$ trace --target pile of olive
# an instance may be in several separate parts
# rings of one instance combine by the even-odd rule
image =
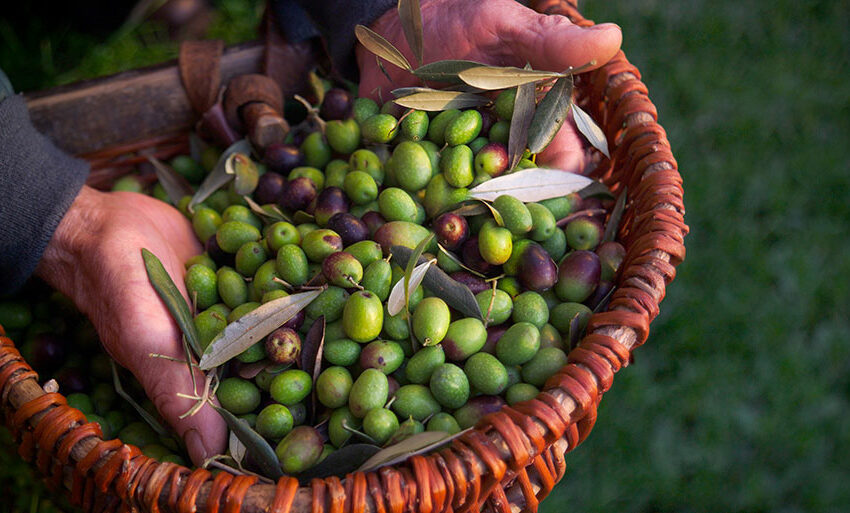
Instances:
[[[548,378],[565,364],[570,343],[585,326],[592,310],[612,290],[612,279],[625,253],[621,245],[603,241],[602,200],[572,194],[527,204],[507,194],[496,199],[485,213],[453,208],[468,199],[468,189],[508,171],[507,143],[515,91],[504,91],[489,110],[403,111],[389,101],[380,108],[372,99],[354,98],[344,89],[330,89],[321,105],[315,131],[293,135],[290,143],[269,146],[261,164],[242,168],[260,175],[248,188],[225,187],[190,209],[188,197],[177,205],[189,218],[206,251],[186,262],[185,284],[196,309],[195,323],[205,347],[229,325],[263,303],[298,291],[305,286],[327,286],[311,304],[268,337],[238,356],[216,392],[219,402],[274,444],[284,472],[299,473],[352,440],[386,446],[425,429],[457,433],[499,407],[534,397]],[[388,254],[392,245],[416,246],[432,232],[436,235],[425,252],[443,270],[474,293],[484,320],[464,317],[422,285],[409,297],[409,310],[390,316],[386,305],[391,289],[405,274]],[[321,315],[326,323],[321,371],[314,383],[311,369],[295,368],[304,335]],[[204,168],[183,156],[172,165],[185,176],[201,179]],[[240,368],[263,361],[270,364],[250,380],[240,376]],[[239,194],[249,194],[265,213],[282,212],[288,220],[259,213]],[[319,408],[312,416],[322,429],[306,425],[313,392]],[[518,168],[535,167],[531,155],[525,155]],[[555,221],[572,216],[563,228]]]

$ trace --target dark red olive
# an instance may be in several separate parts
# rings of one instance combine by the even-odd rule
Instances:
[[[370,232],[366,223],[361,219],[347,212],[340,212],[332,216],[327,224],[327,228],[337,233],[342,240],[343,246],[346,247],[357,242],[370,238]]]
[[[337,187],[327,187],[318,195],[314,212],[316,223],[320,226],[326,226],[329,221],[335,214],[340,213],[348,212],[350,207],[350,202],[344,191]]]
[[[483,278],[474,275],[466,271],[457,271],[450,274],[451,278],[467,286],[471,290],[474,295],[490,288]]]
[[[273,362],[277,364],[291,364],[296,362],[301,353],[302,343],[300,337],[293,329],[282,327],[272,332],[266,339],[264,344],[266,356]]]
[[[606,280],[601,280],[598,285],[590,297],[585,300],[585,305],[592,310],[594,310],[599,306],[601,302],[605,300],[608,295],[614,287],[614,283]]]
[[[496,117],[494,113],[489,109],[479,109],[479,113],[481,114],[482,118],[482,126],[480,131],[479,136],[487,137],[489,133],[490,128],[496,122]]]
[[[622,244],[613,241],[604,242],[597,247],[596,252],[600,259],[602,267],[601,280],[612,280],[621,265],[626,253],[626,251]]]
[[[554,286],[558,278],[558,270],[557,266],[545,249],[535,243],[531,243],[523,253],[518,268],[518,276],[522,285],[527,289],[538,292],[542,292],[549,289]]]
[[[305,210],[313,201],[317,196],[317,189],[315,183],[310,179],[306,177],[299,177],[292,180],[289,180],[279,200],[280,205],[287,210],[294,212],[298,210]]]
[[[273,143],[266,148],[264,156],[264,161],[270,170],[287,175],[293,168],[304,165],[304,156],[298,147],[291,144]]]
[[[387,376],[388,386],[388,398],[392,398],[400,387],[399,382],[392,376]]]
[[[337,88],[332,88],[326,92],[323,101],[321,105],[319,114],[321,118],[327,121],[332,120],[342,120],[351,116],[353,104],[353,99],[351,93],[345,89]]]
[[[284,323],[282,327],[289,328],[296,331],[300,329],[305,321],[306,315],[305,311],[306,310],[302,309],[285,323]]]
[[[469,227],[466,219],[462,216],[452,213],[444,213],[435,220],[433,226],[438,242],[447,249],[452,251],[457,249],[465,242],[469,235]]]
[[[258,184],[254,192],[254,199],[261,205],[278,203],[280,197],[286,184],[286,178],[280,174],[272,171],[269,171],[259,177]]]
[[[380,213],[376,211],[368,211],[361,216],[361,218],[366,224],[368,228],[371,235],[374,235],[377,230],[387,222]]]

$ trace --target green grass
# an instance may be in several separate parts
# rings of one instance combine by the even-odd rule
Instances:
[[[620,372],[601,406],[599,420],[587,442],[567,457],[568,470],[563,482],[543,504],[542,511],[622,512],[677,511],[846,511],[850,506],[850,464],[850,417],[847,413],[850,390],[850,242],[848,238],[850,170],[846,141],[850,140],[849,4],[845,2],[638,2],[634,1],[584,2],[589,18],[616,22],[624,28],[624,51],[641,71],[673,147],[685,184],[688,255],[669,291],[647,345],[636,351],[636,364]]]
[[[582,3],[589,18],[616,22],[624,28],[624,51],[640,69],[666,129],[685,180],[689,253],[668,293],[647,344],[636,352],[636,363],[620,372],[601,405],[599,419],[588,441],[567,456],[567,475],[542,506],[541,511],[612,512],[841,512],[850,509],[850,322],[850,182],[847,143],[850,139],[850,2],[842,1],[709,2],[704,0],[684,2],[592,0]],[[79,66],[54,67],[37,87],[147,63],[145,54],[123,62],[121,41],[110,40],[114,54],[81,43]],[[36,46],[30,60],[37,63],[44,46]],[[151,62],[164,55],[151,51]],[[20,75],[10,77],[18,85],[24,78]]]

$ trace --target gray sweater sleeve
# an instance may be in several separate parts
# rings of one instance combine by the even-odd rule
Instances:
[[[387,11],[397,5],[397,0],[275,0],[273,4],[284,35],[289,41],[298,42],[321,33],[325,41],[327,50],[337,72],[349,79],[356,80],[358,72],[353,52],[356,41],[353,28],[358,24],[369,25]],[[305,20],[312,22],[312,26],[306,25]]]
[[[66,154],[33,127],[24,101],[21,96],[12,95],[0,101],[0,296],[13,292],[32,274],[55,230],[89,175],[89,165]]]

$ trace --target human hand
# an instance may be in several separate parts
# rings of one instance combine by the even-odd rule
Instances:
[[[157,200],[140,194],[124,192],[103,193],[84,186],[54,234],[35,272],[48,283],[69,296],[94,325],[107,351],[119,363],[132,371],[162,415],[184,440],[192,461],[199,465],[206,458],[224,451],[227,428],[218,413],[206,404],[196,415],[181,420],[177,418],[193,406],[194,401],[177,397],[175,393],[193,394],[192,381],[185,364],[149,356],[152,352],[185,360],[180,330],[150,283],[141,257],[141,248],[147,248],[160,259],[185,298],[186,292],[182,279],[185,260],[202,251],[189,222],[175,209]],[[205,381],[200,370],[195,371],[199,389]]]
[[[539,14],[513,0],[470,1],[466,0],[421,0],[424,40],[424,63],[447,59],[459,59],[477,61],[493,65],[523,67],[528,61],[535,70],[563,71],[571,66],[576,67],[595,61],[595,67],[601,66],[613,57],[619,49],[621,42],[620,28],[613,24],[602,24],[583,29],[571,23],[566,17]],[[421,84],[415,76],[392,65],[384,65],[393,82],[389,82],[377,66],[375,56],[358,43],[356,51],[360,72],[360,95],[377,99],[379,88],[385,100],[391,89]],[[570,170],[582,167],[585,154],[582,141],[570,119],[561,129],[547,148],[537,156],[539,163],[556,168]],[[402,26],[396,9],[391,9],[372,24],[370,28],[390,41],[414,64],[413,54],[404,38]]]

